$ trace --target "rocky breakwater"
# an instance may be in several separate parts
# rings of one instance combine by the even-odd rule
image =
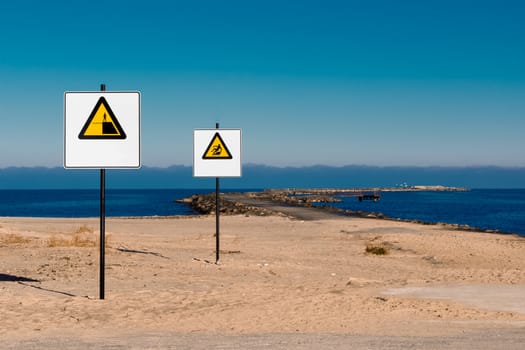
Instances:
[[[300,206],[311,207],[315,203],[329,203],[340,202],[341,200],[332,196],[312,194],[307,192],[299,192],[284,190],[268,190],[261,192],[252,192],[248,194],[251,198],[270,200],[276,203]]]
[[[265,216],[275,215],[284,216],[284,214],[265,208],[249,205],[236,201],[225,200],[219,196],[219,209],[220,215],[242,215]],[[215,215],[216,211],[216,197],[215,193],[210,193],[208,194],[195,194],[189,197],[182,199],[176,200],[176,202],[186,204],[190,206],[194,210],[200,214],[205,215]]]

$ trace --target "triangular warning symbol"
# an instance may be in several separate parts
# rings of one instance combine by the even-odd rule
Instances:
[[[126,139],[126,135],[109,105],[104,97],[100,97],[98,101],[86,122],[79,135],[79,139]]]
[[[232,159],[232,156],[225,143],[217,131],[212,139],[201,159]]]

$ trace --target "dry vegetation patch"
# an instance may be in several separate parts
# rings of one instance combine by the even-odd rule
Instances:
[[[91,227],[83,225],[77,229],[70,235],[66,236],[62,235],[60,236],[54,235],[47,240],[47,247],[94,247],[99,245],[99,236],[95,233]],[[109,235],[105,235],[105,243],[108,247],[109,239]]]
[[[30,242],[30,239],[21,235],[17,234],[2,234],[4,235],[0,235],[0,244],[24,244]]]
[[[369,254],[380,255],[385,255],[389,254],[389,250],[386,245],[390,242],[381,242],[383,243],[377,242],[381,240],[381,236],[376,236],[372,238],[371,238],[367,244],[365,250],[365,252]]]
[[[389,252],[387,248],[382,246],[368,245],[367,245],[365,249],[366,253],[377,255],[387,255]]]

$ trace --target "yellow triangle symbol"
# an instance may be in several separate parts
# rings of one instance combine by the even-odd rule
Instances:
[[[109,105],[104,97],[100,97],[79,135],[79,139],[125,139],[126,135]]]
[[[232,156],[226,145],[222,139],[219,133],[217,132],[212,139],[201,159],[232,159]]]

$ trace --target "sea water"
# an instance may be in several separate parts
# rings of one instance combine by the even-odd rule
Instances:
[[[486,189],[475,189],[465,192],[382,192],[379,202],[367,201],[359,202],[356,197],[340,196],[341,203],[329,203],[333,206],[356,211],[381,213],[389,217],[423,221],[434,223],[439,222],[464,225],[478,228],[525,235],[525,189],[504,190]],[[31,217],[97,217],[99,213],[99,190],[0,190],[0,216]],[[214,189],[194,189],[117,190],[107,189],[106,194],[106,216],[152,216],[197,215],[188,205],[174,202],[177,199],[181,199],[194,194],[214,192]]]
[[[473,189],[465,192],[437,192],[433,191],[409,192],[381,192],[379,201],[359,201],[357,197],[347,196],[339,196],[341,203],[330,203],[331,206],[356,211],[380,213],[392,218],[411,219],[434,223],[438,222],[471,226],[477,228],[525,235],[525,189]]]
[[[0,216],[29,217],[95,217],[100,215],[100,190],[0,190]],[[136,190],[117,190],[107,189],[105,195],[105,206],[106,216],[161,216],[184,215],[197,215],[189,206],[174,201],[196,194],[214,192],[214,190],[170,189]]]

